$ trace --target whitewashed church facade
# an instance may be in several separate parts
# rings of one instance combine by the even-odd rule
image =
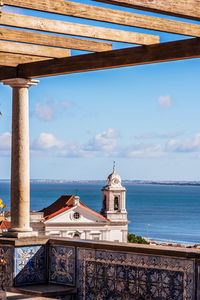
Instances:
[[[38,231],[38,235],[52,235],[61,237],[100,240],[122,242],[127,242],[128,224],[126,206],[126,189],[121,184],[121,177],[115,172],[115,168],[113,168],[113,172],[107,177],[107,185],[102,188],[102,209],[100,214],[90,209],[81,202],[78,196],[68,195],[63,195],[51,205],[40,212],[31,213],[31,225],[34,231]]]

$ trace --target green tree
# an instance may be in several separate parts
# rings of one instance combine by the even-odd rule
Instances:
[[[143,236],[137,236],[134,234],[132,234],[128,233],[128,239],[127,237],[128,243],[132,243],[145,244],[150,244],[143,238],[141,237]]]

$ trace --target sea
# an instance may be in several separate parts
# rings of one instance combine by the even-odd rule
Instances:
[[[200,186],[190,186],[168,185],[128,184],[124,186],[127,188],[126,199],[126,204],[129,222],[128,229],[129,233],[133,233],[151,239],[149,240],[195,244],[200,242]],[[40,183],[31,183],[31,210],[39,210],[49,205],[59,198],[62,194],[74,194],[78,195],[83,203],[95,211],[100,212],[102,203],[102,191],[101,193],[102,184],[80,183],[49,183],[44,182]],[[10,184],[7,182],[0,182],[0,197],[7,206],[6,210],[10,208]]]

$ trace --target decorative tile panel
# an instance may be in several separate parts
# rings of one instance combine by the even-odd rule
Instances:
[[[190,300],[194,300],[195,282],[195,261],[191,259],[187,259],[159,256],[124,253],[112,251],[100,250],[95,250],[78,248],[77,275],[78,299],[116,300],[124,299],[131,300]]]
[[[197,263],[197,299],[200,299],[200,261],[198,258]]]
[[[49,256],[50,254],[49,263],[49,282],[62,284],[71,285],[75,285],[75,248],[73,247],[57,246],[50,246]]]
[[[12,286],[12,281],[13,281],[12,277],[13,271],[13,254],[14,248],[10,246],[1,246],[0,249],[0,289],[3,288]]]
[[[44,246],[30,246],[26,247],[19,247],[15,248],[14,253],[14,282],[15,286],[21,286],[19,285],[42,283],[46,282],[46,247]]]

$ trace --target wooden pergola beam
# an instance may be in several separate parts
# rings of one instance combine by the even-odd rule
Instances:
[[[20,64],[29,63],[39,61],[49,60],[49,58],[42,57],[36,56],[23,55],[10,53],[0,52],[0,65],[3,66],[11,66],[15,67]]]
[[[1,66],[0,69],[0,80],[7,79],[16,78],[17,76],[17,68],[15,67]]]
[[[199,0],[155,0],[151,1],[145,0],[92,0],[95,1],[102,2],[117,5],[129,7],[136,9],[155,12],[174,16],[179,17],[191,19],[200,20],[200,5]]]
[[[148,29],[167,32],[185,35],[199,37],[199,25],[182,22],[144,15],[122,11],[110,9],[77,3],[61,0],[48,1],[42,0],[34,1],[28,0],[24,1],[18,0],[4,0],[5,4],[15,5],[20,7],[38,10],[59,14],[88,19],[117,24]],[[4,18],[4,22],[10,22]],[[37,25],[34,23],[35,27]]]
[[[88,54],[57,59],[52,61],[46,61],[24,64],[18,66],[18,76],[24,78],[33,78],[66,74],[99,70],[147,64],[171,61],[194,58],[200,57],[200,39],[194,38],[190,39],[145,46],[140,46],[117,50]],[[4,74],[0,73],[0,80],[3,75]]]
[[[128,31],[123,30],[119,30],[94,26],[73,23],[41,18],[3,12],[0,15],[0,25],[12,26],[27,29],[38,30],[47,32],[65,34],[84,37],[106,40],[128,43],[144,45],[159,43],[159,36]]]
[[[56,47],[62,48],[66,48],[82,50],[94,52],[98,52],[110,50],[112,49],[112,44],[110,43],[95,41],[91,41],[75,38],[46,34],[32,32],[21,30],[17,30],[4,28],[0,28],[0,39],[2,40],[18,42],[41,45]]]
[[[71,55],[71,51],[66,49],[62,49],[51,47],[40,46],[34,45],[25,44],[12,42],[0,41],[0,52],[3,52],[17,54],[33,56],[45,57],[52,58],[57,58],[66,57]]]

